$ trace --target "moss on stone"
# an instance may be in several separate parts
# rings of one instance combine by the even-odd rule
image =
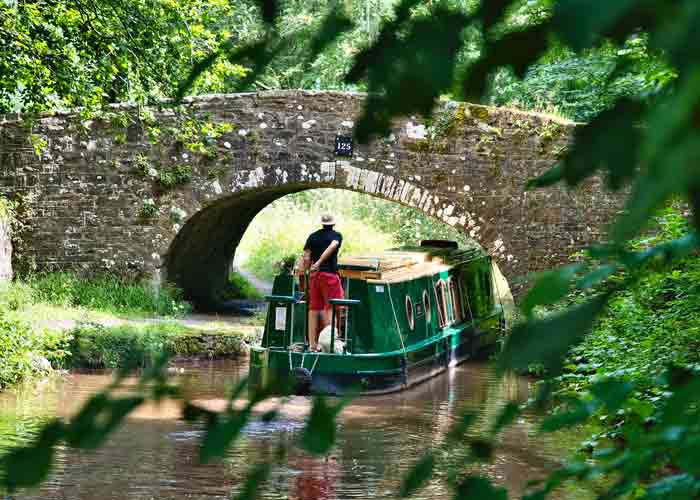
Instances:
[[[472,105],[469,108],[470,115],[475,118],[484,121],[489,117],[489,112],[485,107]]]

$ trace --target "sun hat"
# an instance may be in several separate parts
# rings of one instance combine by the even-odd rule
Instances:
[[[335,217],[331,214],[323,214],[322,216],[321,214],[319,221],[322,226],[332,226],[336,224],[336,222]]]

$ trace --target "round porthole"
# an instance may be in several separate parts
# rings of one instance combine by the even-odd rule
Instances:
[[[426,322],[430,323],[431,319],[431,307],[430,303],[429,294],[427,290],[424,290],[422,299],[423,301],[423,306],[425,314]]]
[[[411,298],[408,296],[406,296],[405,303],[406,310],[406,314],[408,325],[411,331],[413,331],[415,327],[415,317],[413,305]]]

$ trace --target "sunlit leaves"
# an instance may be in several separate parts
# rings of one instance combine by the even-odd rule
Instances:
[[[603,294],[590,298],[587,302],[561,312],[555,313],[542,319],[531,320],[527,323],[518,325],[513,329],[499,358],[500,369],[526,370],[531,363],[542,363],[549,374],[558,374],[561,370],[563,358],[571,347],[580,341],[591,328],[597,315],[603,310],[608,299],[608,295]]]

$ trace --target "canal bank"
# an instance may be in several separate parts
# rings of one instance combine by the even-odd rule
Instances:
[[[117,324],[107,325],[96,323],[78,323],[69,328],[56,330],[36,329],[27,323],[7,318],[5,314],[0,314],[0,329],[5,333],[0,340],[0,391],[22,382],[49,376],[60,370],[70,370],[82,368],[116,368],[131,367],[138,368],[147,366],[161,353],[165,353],[173,361],[212,359],[234,359],[248,352],[248,345],[255,342],[258,336],[257,327],[243,325],[238,329],[212,322],[196,326],[187,326],[186,320],[132,320]]]

